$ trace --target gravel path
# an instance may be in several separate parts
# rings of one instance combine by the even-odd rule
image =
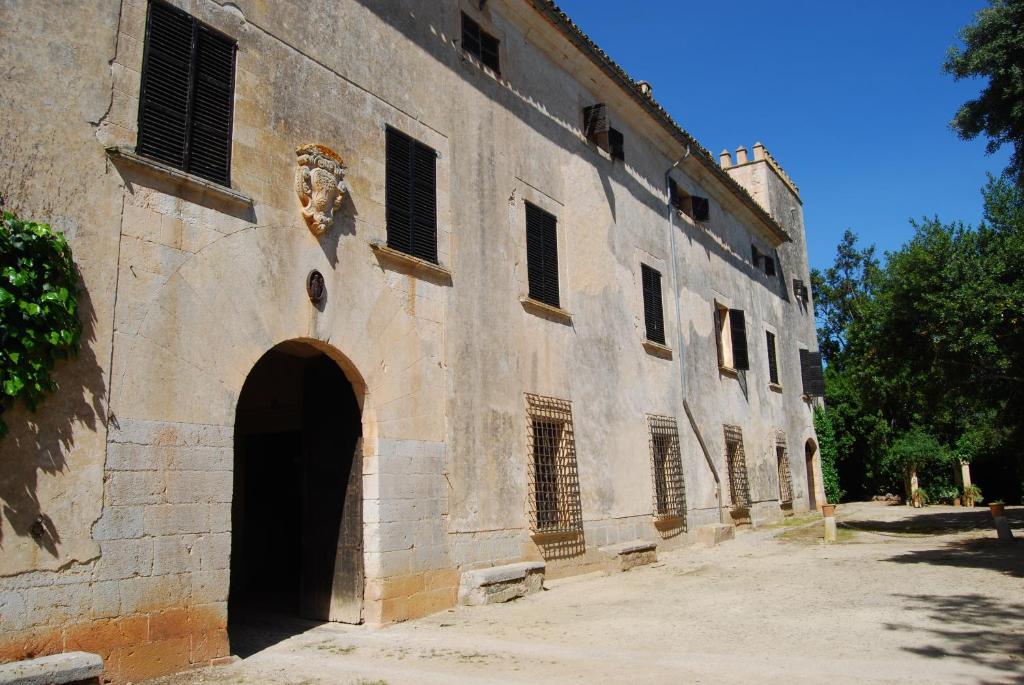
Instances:
[[[736,540],[712,549],[688,548],[661,555],[660,563],[613,576],[590,575],[547,583],[548,591],[507,604],[455,610],[389,627],[299,624],[304,630],[233,665],[199,670],[149,683],[164,685],[192,683],[292,685],[323,683],[681,683],[939,682],[946,683],[1024,683],[1024,507],[1008,508],[1016,539],[1010,543],[997,542],[987,509],[920,508],[861,503],[840,506],[841,543],[823,545],[820,520],[804,525],[741,532]]]

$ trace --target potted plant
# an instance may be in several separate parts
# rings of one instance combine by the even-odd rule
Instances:
[[[961,498],[956,496],[953,500],[953,506],[956,507],[960,507],[961,505]]]
[[[823,517],[834,517],[835,513],[836,505],[833,503],[823,503],[822,506],[822,513]]]
[[[1001,500],[996,500],[989,503],[991,515],[995,518],[1005,515],[1005,503]]]
[[[983,502],[982,492],[978,486],[972,484],[964,488],[963,494],[964,506],[969,507],[973,507],[977,503]]]

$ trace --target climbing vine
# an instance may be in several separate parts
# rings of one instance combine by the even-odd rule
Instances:
[[[33,411],[47,393],[55,391],[57,387],[50,374],[55,362],[77,352],[82,329],[77,310],[78,279],[70,248],[62,234],[53,231],[48,224],[19,219],[12,213],[4,211],[0,225],[0,437],[8,431],[1,414],[20,400]]]
[[[837,452],[836,439],[831,419],[826,408],[818,407],[814,409],[814,423],[819,445],[820,462],[823,484],[828,503],[837,504],[845,493],[840,487],[837,465]]]

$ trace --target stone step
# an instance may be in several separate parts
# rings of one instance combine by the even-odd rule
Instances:
[[[459,592],[459,603],[472,606],[505,602],[539,591],[543,588],[545,569],[545,562],[524,562],[464,572],[461,577]]]
[[[0,665],[0,685],[87,685],[98,684],[103,671],[103,663],[100,655],[84,652],[69,652]]]
[[[612,573],[625,571],[638,566],[657,562],[657,542],[642,540],[635,540],[628,542],[601,547],[598,550],[608,558],[607,572]]]
[[[735,525],[717,523],[698,527],[696,531],[696,538],[698,543],[710,547],[735,538]]]

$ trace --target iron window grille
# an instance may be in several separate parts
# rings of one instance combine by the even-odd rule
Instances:
[[[555,216],[529,203],[526,203],[527,261],[529,289],[529,297],[554,307],[560,307],[558,275],[557,220]]]
[[[528,439],[529,458],[528,473],[529,492],[528,507],[531,528],[536,533],[573,533],[582,531],[582,512],[571,407],[568,401],[527,393]]]
[[[484,31],[478,23],[467,15],[462,12],[462,46],[465,51],[478,59],[485,66],[500,75],[499,48],[499,40],[494,36]]]
[[[150,0],[147,14],[144,53],[140,87],[137,153],[224,186],[230,186],[230,173],[236,46],[234,40],[198,21],[186,12],[158,1]]]
[[[786,443],[786,437],[784,432],[777,431],[775,445],[778,469],[779,489],[780,502],[783,504],[791,504],[793,500],[792,481]]]
[[[766,345],[768,358],[769,376],[770,383],[779,385],[779,378],[776,349],[776,336],[770,331],[766,331]]]
[[[684,517],[686,510],[686,499],[677,424],[674,418],[653,415],[648,417],[653,478],[654,482],[654,514],[659,517]]]
[[[386,184],[385,193],[387,236],[387,247],[436,264],[437,258],[436,151],[396,129],[388,127],[386,131]]]
[[[742,431],[739,426],[724,426],[726,458],[729,480],[731,504],[733,510],[748,511],[751,504],[747,468],[743,443]]]
[[[665,345],[665,337],[661,280],[660,272],[645,264],[641,264],[641,273],[646,339],[662,345]]]

